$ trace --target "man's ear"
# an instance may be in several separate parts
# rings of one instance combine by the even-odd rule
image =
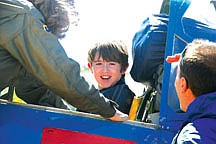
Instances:
[[[181,83],[180,85],[181,89],[182,92],[186,92],[188,88],[187,79],[186,81],[185,77],[181,77],[180,79]]]
[[[88,67],[93,74],[92,66],[91,63],[88,63]]]

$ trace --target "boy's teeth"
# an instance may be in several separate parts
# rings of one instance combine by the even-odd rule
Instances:
[[[110,76],[102,76],[102,78],[110,78]]]

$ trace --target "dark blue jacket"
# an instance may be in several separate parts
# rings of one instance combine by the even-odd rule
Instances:
[[[129,114],[130,109],[133,99],[133,97],[136,95],[129,89],[128,84],[127,86],[125,82],[124,75],[116,84],[106,89],[100,90],[100,91],[105,97],[114,101],[119,105],[118,109],[122,112],[127,113],[125,114]]]
[[[186,119],[184,123],[180,132],[176,136],[173,141],[173,143],[182,144],[197,144],[215,144],[216,142],[216,91],[212,93],[206,94],[198,97],[190,104],[186,112]],[[177,137],[177,142],[176,140]]]

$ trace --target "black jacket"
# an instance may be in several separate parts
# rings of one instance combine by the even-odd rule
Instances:
[[[104,94],[105,97],[114,101],[119,105],[118,109],[123,112],[127,114],[129,114],[130,109],[133,99],[133,97],[136,95],[129,89],[128,85],[126,85],[124,77],[122,77],[116,84],[106,89],[100,90],[101,93]]]

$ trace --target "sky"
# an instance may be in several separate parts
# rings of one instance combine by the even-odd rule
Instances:
[[[132,61],[131,52],[131,44],[133,36],[138,29],[139,29],[142,22],[147,16],[153,13],[159,13],[160,7],[162,3],[162,0],[102,0],[75,0],[75,6],[79,14],[79,20],[78,26],[71,26],[65,38],[61,42],[68,56],[74,59],[80,63],[81,67],[87,66],[87,53],[89,48],[92,44],[101,40],[123,40],[127,44],[129,53],[129,60]]]

